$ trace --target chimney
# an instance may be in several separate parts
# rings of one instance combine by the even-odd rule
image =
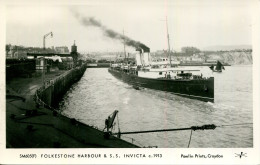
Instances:
[[[150,48],[146,47],[144,48],[143,49],[144,52],[150,53]]]

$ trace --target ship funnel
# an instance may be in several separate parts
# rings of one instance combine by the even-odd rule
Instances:
[[[138,66],[142,65],[141,57],[142,51],[141,49],[137,50],[136,51],[136,65]]]
[[[150,53],[150,48],[146,47],[142,49],[144,50],[143,51],[147,53]]]
[[[141,54],[143,50],[140,48],[136,48],[136,52],[137,51]]]
[[[136,49],[137,52],[136,57],[137,65],[141,65],[146,66],[150,65],[150,49],[147,47],[144,48],[146,49],[143,49],[139,47],[139,48]]]
[[[150,53],[148,52],[144,52],[142,58],[143,56],[143,62],[144,66],[146,66],[150,65]]]
[[[150,48],[149,48],[145,46],[141,46],[137,48],[136,47],[136,51],[140,51],[142,53],[146,52],[149,53],[150,52]]]

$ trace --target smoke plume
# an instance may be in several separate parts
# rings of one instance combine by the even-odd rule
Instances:
[[[144,50],[144,52],[150,52],[150,48],[148,47],[144,44],[138,41],[136,41],[128,37],[113,30],[106,27],[107,26],[102,25],[102,23],[97,20],[93,17],[86,17],[79,15],[81,14],[75,11],[72,11],[75,17],[80,21],[82,25],[87,26],[93,26],[99,28],[103,31],[104,35],[112,39],[120,40],[121,42],[125,42],[126,45],[129,46],[136,48],[136,50],[140,50],[140,48]]]

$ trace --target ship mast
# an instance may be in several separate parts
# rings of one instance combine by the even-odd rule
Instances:
[[[168,47],[168,55],[170,62],[170,67],[171,65],[171,59],[170,46],[170,41],[169,37],[168,28],[167,15],[166,17],[166,23],[167,33]]]
[[[124,45],[124,61],[126,61],[126,56],[125,43],[125,39],[124,30],[123,28],[123,33]]]

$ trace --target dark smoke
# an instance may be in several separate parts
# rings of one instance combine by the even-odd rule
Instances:
[[[80,15],[81,14],[75,11],[72,11],[74,15],[82,24],[82,25],[87,26],[92,26],[100,28],[103,31],[104,35],[110,38],[120,40],[121,42],[125,42],[126,45],[129,46],[136,48],[136,50],[140,50],[140,48],[144,50],[144,52],[150,52],[150,48],[148,47],[144,44],[138,41],[136,41],[130,38],[119,33],[114,31],[115,30],[110,29],[103,25],[93,17],[84,17]]]
[[[86,18],[82,18],[81,20],[83,24],[87,26],[91,26],[92,25],[93,26],[102,27],[101,23],[96,20],[92,17],[88,17]]]

